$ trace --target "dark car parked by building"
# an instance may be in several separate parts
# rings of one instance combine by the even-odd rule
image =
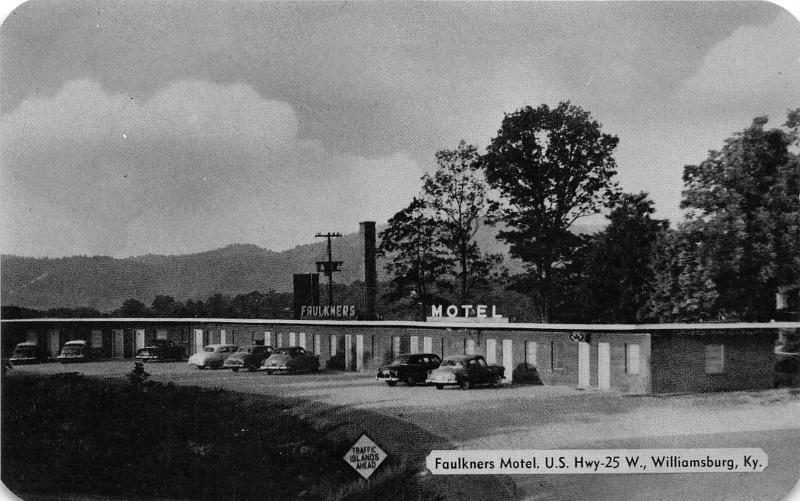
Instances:
[[[293,347],[278,348],[262,363],[262,367],[270,374],[278,372],[288,373],[307,372],[316,372],[319,368],[319,357],[310,353],[306,352],[304,348],[297,346]]]
[[[44,348],[40,346],[36,342],[26,341],[17,344],[9,360],[10,363],[15,365],[47,362],[49,357],[48,351]]]
[[[429,372],[439,367],[441,363],[441,359],[438,355],[429,353],[424,353],[420,354],[402,354],[397,356],[389,365],[383,366],[378,369],[376,379],[385,381],[387,385],[394,386],[399,382],[403,382],[410,386],[420,383],[424,383],[428,376]]]
[[[493,386],[499,385],[504,377],[505,367],[497,365],[489,365],[482,355],[458,355],[445,358],[438,369],[432,371],[428,379],[428,383],[433,383],[437,389],[441,389],[446,385],[456,385],[465,390],[480,384],[489,384]]]
[[[254,371],[261,367],[262,362],[268,358],[274,350],[271,346],[256,345],[240,346],[239,349],[224,361],[223,367],[231,369],[235,372],[241,369],[246,369],[250,371]]]
[[[156,340],[155,344],[142,348],[138,350],[135,358],[144,361],[180,361],[186,358],[185,347],[174,344],[172,340]]]

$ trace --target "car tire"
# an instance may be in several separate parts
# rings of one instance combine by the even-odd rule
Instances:
[[[266,370],[266,371],[268,375],[272,375],[274,374],[274,370],[269,370],[270,369]]]
[[[394,387],[396,386],[396,382],[394,381],[386,381],[386,384],[390,387]]]
[[[409,386],[415,386],[417,383],[417,381],[415,377],[413,376],[409,376],[411,377],[406,378],[406,384]]]
[[[497,388],[495,387],[499,387],[501,384],[501,380],[500,376],[497,375],[493,377],[490,383],[491,386]]]
[[[445,386],[441,384],[437,384],[435,385],[437,390],[442,390],[444,387]]]
[[[469,380],[462,380],[460,384],[461,389],[465,390],[469,390],[471,387],[472,386]]]
[[[238,372],[239,370],[239,368],[233,367],[232,370],[234,372]]]

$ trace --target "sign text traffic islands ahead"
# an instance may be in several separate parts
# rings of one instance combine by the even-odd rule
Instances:
[[[354,468],[364,479],[368,479],[378,467],[388,456],[369,436],[363,434],[348,451],[343,459]]]

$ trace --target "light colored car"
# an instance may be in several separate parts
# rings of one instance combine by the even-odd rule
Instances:
[[[62,347],[59,354],[56,358],[63,363],[72,362],[80,362],[89,360],[94,357],[95,353],[89,347],[87,341],[83,340],[74,340],[70,341],[67,341]]]
[[[25,341],[17,344],[9,360],[11,364],[41,363],[48,362],[49,354],[45,348],[39,346],[37,342]]]
[[[190,356],[188,360],[188,364],[197,366],[198,369],[206,368],[215,369],[221,368],[228,357],[237,351],[239,346],[227,344],[212,344],[206,346],[203,350]]]

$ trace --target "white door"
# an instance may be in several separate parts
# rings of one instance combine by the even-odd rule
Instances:
[[[204,341],[203,330],[201,329],[194,329],[194,353],[198,353],[202,352],[204,346],[203,341]]]
[[[314,334],[314,354],[319,355],[321,354],[321,335],[319,334]]]
[[[120,329],[116,329],[112,331],[112,358],[124,358],[124,331]]]
[[[578,388],[586,388],[590,386],[590,347],[589,343],[583,342],[578,342]]]
[[[423,340],[423,349],[425,353],[432,353],[432,338],[430,337],[424,337]]]
[[[292,347],[296,346],[296,335],[294,332],[290,332],[289,335],[289,344],[288,346]]]
[[[135,350],[137,351],[140,349],[144,348],[145,344],[145,329],[135,329]]]
[[[465,354],[467,355],[471,355],[475,354],[475,340],[473,339],[466,339],[465,346]]]
[[[299,336],[299,346],[303,347],[302,348],[306,349],[306,334],[304,333],[300,333]]]
[[[538,344],[536,341],[526,341],[526,362],[530,365],[535,367],[537,366]]]
[[[486,352],[485,356],[487,363],[492,364],[496,364],[496,339],[486,339]]]
[[[264,345],[267,346],[271,346],[272,342],[271,332],[269,331],[265,331],[264,336]]]
[[[411,336],[410,339],[410,353],[418,353],[419,351],[419,340],[418,336]]]
[[[335,334],[331,334],[329,338],[330,340],[330,356],[332,357],[336,355],[337,353],[337,341],[336,336]]]
[[[60,334],[58,330],[52,330],[48,332],[48,348],[52,357],[56,357],[58,355],[60,347]]]
[[[598,374],[598,388],[603,389],[610,389],[610,347],[609,343],[598,343],[598,366],[597,370]]]
[[[356,370],[359,372],[363,372],[364,368],[364,342],[363,335],[356,335]]]
[[[503,350],[502,356],[503,358],[502,364],[505,368],[505,376],[508,381],[512,381],[513,369],[513,343],[511,339],[504,339],[502,344]]]
[[[345,354],[345,370],[352,370],[352,335],[346,333],[345,338],[345,348],[344,346]]]
[[[220,344],[227,344],[228,342],[227,338],[227,334],[226,330],[222,329],[221,331],[220,329]]]

